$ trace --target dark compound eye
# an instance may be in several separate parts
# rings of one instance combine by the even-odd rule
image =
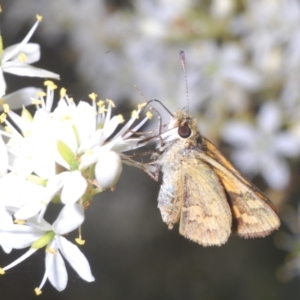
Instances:
[[[184,138],[188,138],[191,134],[191,130],[189,126],[185,125],[178,128],[178,133],[180,137]]]

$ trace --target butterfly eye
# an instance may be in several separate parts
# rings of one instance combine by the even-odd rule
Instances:
[[[178,133],[180,137],[184,138],[188,138],[191,134],[191,130],[189,126],[187,125],[185,125],[178,128]]]

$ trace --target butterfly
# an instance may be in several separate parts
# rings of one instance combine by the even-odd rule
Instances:
[[[253,184],[244,178],[210,141],[201,135],[197,127],[197,120],[182,110],[178,110],[172,116],[167,130],[159,135],[159,141],[157,145],[157,152],[152,163],[163,174],[162,181],[158,197],[158,207],[161,213],[163,221],[167,224],[169,229],[173,228],[174,224],[179,223],[179,231],[181,235],[203,246],[220,246],[227,241],[232,232],[241,237],[248,238],[265,237],[280,226],[280,222],[276,208],[268,198]]]

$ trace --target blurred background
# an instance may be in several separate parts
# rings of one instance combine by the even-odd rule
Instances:
[[[245,299],[300,299],[300,264],[299,251],[300,217],[298,210],[300,195],[299,181],[300,121],[300,1],[296,0],[148,0],[72,0],[49,1],[43,0],[2,0],[1,31],[4,47],[20,42],[34,23],[36,14],[43,15],[43,21],[31,40],[41,45],[42,58],[35,65],[60,74],[59,86],[64,87],[75,100],[88,100],[88,94],[95,91],[100,97],[113,99],[117,105],[114,112],[128,117],[137,104],[145,101],[134,89],[135,84],[148,99],[159,98],[171,111],[187,106],[184,77],[179,58],[179,50],[185,50],[189,88],[190,111],[199,121],[199,129],[205,136],[220,147],[246,177],[250,179],[269,196],[279,209],[282,225],[278,232],[264,239],[245,240],[232,236],[224,246],[204,248],[181,237],[176,226],[171,232],[162,221],[157,205],[159,185],[140,170],[125,167],[115,192],[106,191],[96,198],[86,213],[86,220],[83,226],[83,237],[87,243],[81,248],[89,261],[96,281],[92,283],[83,282],[73,270],[69,268],[69,282],[65,291],[59,293],[46,282],[41,299]],[[44,273],[44,253],[41,251],[8,272],[0,280],[1,299],[34,299],[33,287],[38,286]],[[9,92],[31,85],[42,87],[43,79],[31,79],[5,74]],[[25,251],[13,251],[11,255],[0,254],[1,267],[20,256]]]

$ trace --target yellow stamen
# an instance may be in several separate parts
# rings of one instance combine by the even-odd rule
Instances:
[[[46,86],[51,90],[57,89],[57,85],[53,84],[55,83],[49,80],[46,80],[44,83],[45,87]]]
[[[150,121],[152,119],[153,115],[152,113],[148,111],[146,114],[146,116]]]
[[[40,23],[42,21],[43,17],[42,16],[37,14],[36,17],[36,18]]]
[[[3,104],[3,109],[5,113],[8,113],[10,110],[9,105],[7,104]]]
[[[46,86],[54,84],[53,81],[49,80],[45,80],[44,82],[44,86]]]
[[[57,89],[57,85],[53,84],[54,85],[50,85],[47,87],[51,90],[53,90]]]
[[[102,114],[106,112],[107,110],[104,105],[99,108],[99,113]]]
[[[141,109],[147,105],[147,103],[142,103],[138,105],[138,109]]]
[[[44,91],[40,91],[38,92],[37,92],[36,96],[39,97],[43,97],[47,95]]]
[[[66,94],[66,90],[67,91],[65,88],[61,88],[60,91],[60,98],[64,98]]]
[[[114,104],[113,100],[110,99],[106,99],[107,103],[111,105],[113,108],[116,107],[115,102]]]
[[[98,95],[97,94],[93,92],[94,93],[89,94],[88,96],[91,100],[96,101],[96,99]]]
[[[46,252],[54,255],[57,255],[57,253],[55,249],[53,248],[47,247],[46,250]]]
[[[41,105],[42,103],[42,101],[34,98],[31,98],[31,104],[36,105]]]
[[[100,106],[105,106],[105,101],[104,100],[100,100],[97,102],[97,106],[102,107]]]
[[[0,266],[0,275],[4,275],[5,273],[5,272]]]
[[[139,119],[137,118],[139,118],[139,114],[137,110],[133,110],[135,111],[132,111],[131,118]]]
[[[119,124],[120,124],[124,123],[125,119],[124,118],[120,113],[117,117],[118,119]]]
[[[27,57],[25,53],[20,53],[18,57],[19,61],[25,63],[27,61]]]
[[[5,126],[4,128],[5,132],[10,133],[12,132],[12,128],[9,126]]]
[[[81,237],[77,237],[79,238],[75,238],[76,243],[80,245],[84,245],[85,244],[85,240],[82,240]]]
[[[0,105],[1,105],[5,104],[5,100],[1,98],[0,101]]]
[[[4,113],[3,112],[0,116],[0,123],[4,123],[6,119],[7,115]]]
[[[25,220],[20,220],[16,219],[15,221],[14,219],[14,224],[23,225],[25,224]]]
[[[42,292],[39,288],[35,288],[34,291],[37,296],[41,295],[42,293]]]

